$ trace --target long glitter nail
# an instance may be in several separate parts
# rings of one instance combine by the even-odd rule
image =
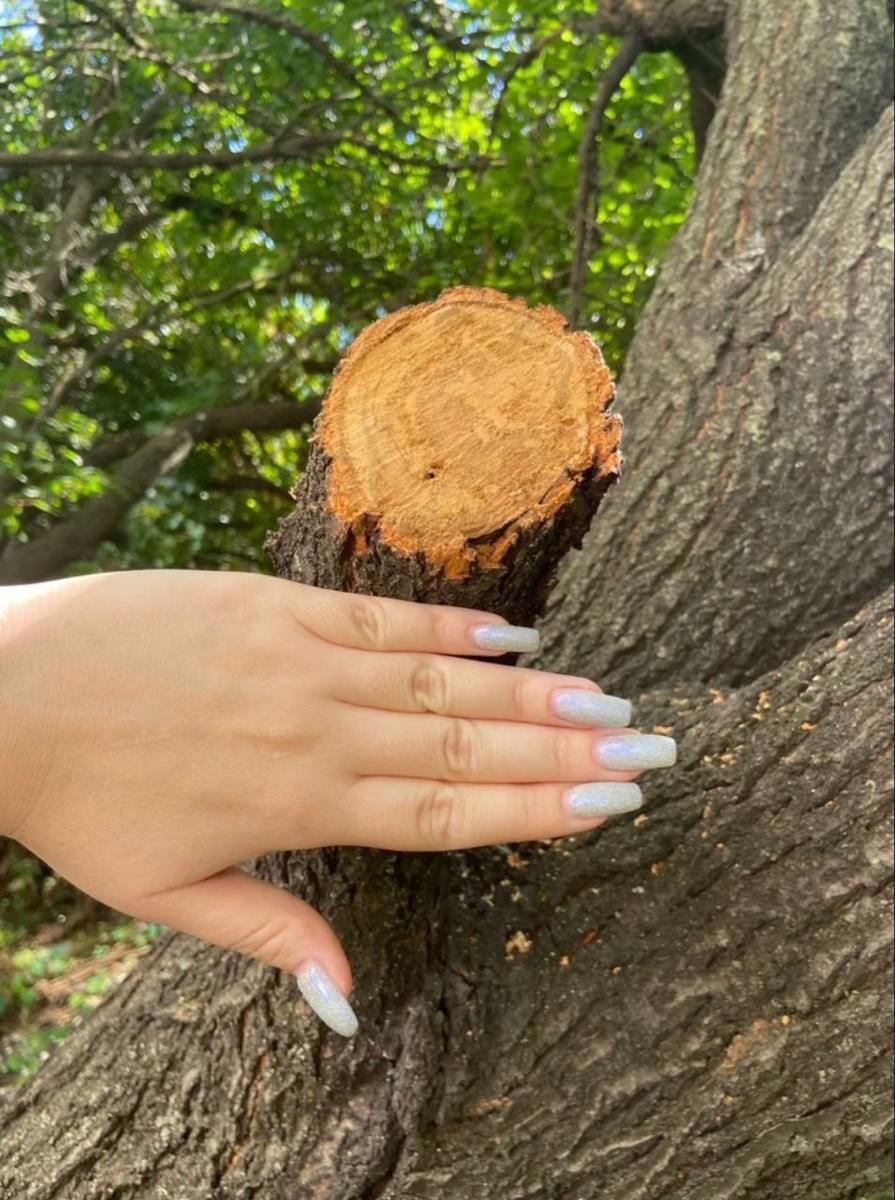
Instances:
[[[625,699],[585,689],[566,688],[556,691],[552,698],[552,707],[554,714],[564,720],[584,725],[599,726],[625,727],[629,725],[632,717],[632,703]]]
[[[616,783],[597,782],[578,785],[570,789],[566,794],[566,805],[573,816],[583,818],[615,815],[635,811],[642,806],[642,793],[638,785],[633,783]]]
[[[494,650],[506,653],[523,653],[537,650],[540,642],[539,632],[534,628],[495,624],[484,624],[473,627],[471,634],[474,643],[479,649]]]
[[[316,962],[307,962],[295,973],[299,989],[304,999],[320,1019],[337,1033],[347,1038],[354,1036],[358,1030],[358,1020],[347,998],[327,972]]]
[[[677,757],[677,745],[673,738],[659,735],[641,734],[619,735],[598,739],[594,748],[595,759],[604,768],[618,770],[641,770],[670,767],[675,764]]]

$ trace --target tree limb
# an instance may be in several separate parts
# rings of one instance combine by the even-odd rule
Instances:
[[[327,361],[303,357],[302,351],[292,344],[283,355],[272,363],[264,373],[245,389],[246,403],[242,406],[243,411],[256,410],[260,413],[263,406],[265,415],[276,405],[269,403],[263,405],[258,402],[258,397],[271,392],[286,363],[299,362],[306,375],[330,374],[337,364],[335,360]],[[116,436],[94,447],[83,455],[83,465],[105,469],[134,452],[146,441],[145,431],[137,429]],[[232,423],[232,419],[218,424],[224,412],[231,413],[236,409],[231,408],[214,410],[215,428],[224,428]],[[266,432],[256,425],[253,417],[236,431]],[[211,440],[232,435],[226,432],[215,432],[204,439]],[[324,322],[313,331],[319,332],[329,326],[331,322]]]
[[[79,273],[87,267],[96,266],[103,262],[117,250],[155,222],[166,215],[166,209],[159,207],[153,207],[143,211],[138,211],[122,218],[120,222],[114,229],[101,233],[92,241],[77,251],[70,266],[74,273]]]
[[[408,167],[419,167],[434,171],[451,172],[475,166],[481,161],[481,155],[472,160],[443,162],[416,155],[406,155],[388,149],[368,139],[335,131],[308,133],[291,132],[287,130],[273,141],[238,151],[174,152],[144,152],[135,150],[62,147],[53,147],[22,152],[0,152],[0,167],[18,171],[42,170],[54,166],[91,166],[124,173],[140,169],[192,170],[203,166],[228,168],[247,163],[270,163],[309,156],[317,150],[342,146],[358,148],[391,162]]]
[[[92,262],[88,252],[75,263],[70,262],[85,227],[86,221],[97,201],[106,194],[112,178],[110,173],[83,170],[77,172],[70,186],[70,194],[51,233],[46,259],[33,285],[30,301],[32,314],[27,326],[34,341],[45,341],[39,327],[39,318],[51,308],[69,281],[69,267],[77,273]],[[170,97],[164,93],[146,107],[139,119],[128,132],[125,142],[130,148],[142,145],[154,128],[159,117],[170,102]],[[95,244],[101,248],[113,238],[116,246],[144,226],[145,220],[135,225],[132,220],[121,224],[118,229],[97,239]],[[79,132],[81,147],[89,149],[88,138],[101,114],[99,101],[93,103],[93,119],[84,124]]]
[[[0,24],[0,33],[34,28],[45,29],[71,29],[77,27],[95,28],[99,23],[91,20],[54,20],[35,17],[31,19],[8,23]]]
[[[597,185],[598,157],[597,140],[610,99],[644,47],[644,39],[638,31],[627,36],[603,75],[591,106],[579,148],[579,167],[578,190],[575,215],[575,249],[572,264],[570,286],[569,323],[572,328],[578,328],[583,296],[584,280],[592,242],[593,223],[593,196]]]

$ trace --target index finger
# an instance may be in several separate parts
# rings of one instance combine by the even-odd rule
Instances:
[[[539,632],[534,628],[510,625],[498,615],[478,610],[344,593],[300,584],[289,584],[288,602],[293,613],[306,629],[327,641],[345,647],[378,651],[416,651],[460,655],[496,655],[531,652],[539,647]]]

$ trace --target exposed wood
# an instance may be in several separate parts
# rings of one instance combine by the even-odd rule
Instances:
[[[561,556],[580,541],[603,495],[619,474],[620,417],[606,411],[614,396],[609,374],[590,335],[565,332],[565,320],[551,308],[529,308],[494,291],[454,287],[433,303],[401,310],[375,323],[357,339],[337,372],[318,427],[310,464],[298,484],[296,512],[285,520],[270,546],[279,574],[330,587],[484,607],[522,623],[541,611]]]

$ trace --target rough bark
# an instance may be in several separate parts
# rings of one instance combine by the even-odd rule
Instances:
[[[625,475],[581,555],[569,564],[547,632],[543,661],[592,674],[613,686],[644,687],[674,678],[746,680],[778,664],[874,596],[891,576],[893,311],[891,40],[885,8],[875,0],[849,4],[777,5],[764,0],[733,4],[725,41],[730,65],[688,221],[677,238],[632,345],[619,393],[625,424]]]
[[[446,995],[448,1072],[437,1124],[427,1135],[420,1161],[383,1194],[389,1197],[548,1197],[566,1200],[840,1199],[880,1191],[891,1179],[891,938],[892,601],[891,592],[808,652],[743,689],[653,692],[644,709],[674,725],[685,767],[650,785],[646,814],[593,836],[532,848],[516,868],[499,861],[453,868]],[[511,947],[517,929],[532,943],[524,956]],[[484,894],[494,906],[483,922],[475,901]]]
[[[874,602],[889,572],[890,450],[885,404],[891,366],[888,208],[891,188],[887,10],[880,3],[781,5],[765,0],[657,5],[653,39],[725,36],[728,74],[706,147],[696,199],[630,352],[620,405],[627,422],[627,475],[568,571],[545,626],[544,665],[599,674],[601,681],[641,692],[637,721],[672,726],[681,743],[681,767],[649,786],[646,811],[583,839],[422,859],[353,852],[276,860],[273,875],[321,904],[341,932],[356,969],[363,1034],[354,1045],[335,1044],[296,1004],[290,981],[181,938],[167,939],[6,1108],[0,1183],[22,1200],[198,1197],[334,1200],[482,1200],[795,1200],[875,1195],[891,1185],[891,592]],[[621,9],[648,23],[650,5],[604,4],[605,19]]]
[[[307,1197],[317,1200],[453,1196],[714,1200],[839,1199],[883,1187],[891,1178],[891,687],[891,594],[797,659],[740,691],[661,691],[642,701],[641,714],[673,721],[684,768],[651,785],[647,812],[594,835],[528,847],[513,859],[496,850],[431,858],[345,853],[279,860],[272,877],[324,902],[359,969],[357,1002],[367,1031],[353,1044],[336,1043],[297,1007],[291,981],[180,937],[165,940],[6,1110],[0,1183],[18,1198]]]

